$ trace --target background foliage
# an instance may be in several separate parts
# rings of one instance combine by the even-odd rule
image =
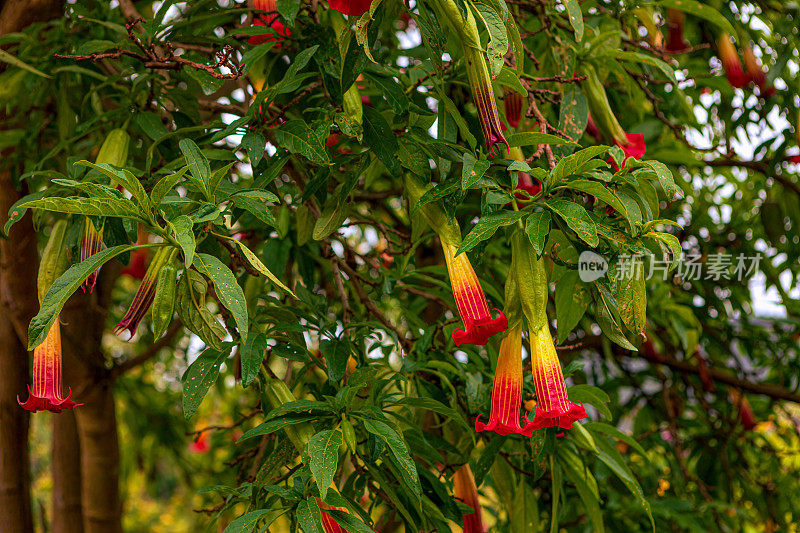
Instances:
[[[790,156],[797,153],[798,6],[782,2],[623,2],[520,0],[466,2],[484,16],[481,31],[498,97],[505,87],[526,93],[521,124],[505,133],[529,161],[488,155],[467,80],[462,45],[431,2],[378,1],[364,17],[345,19],[322,2],[278,1],[278,13],[292,34],[277,43],[250,44],[253,5],[203,0],[195,2],[66,3],[62,16],[0,37],[3,165],[24,197],[15,205],[7,233],[29,202],[41,249],[55,217],[69,216],[73,263],[77,265],[84,215],[106,217],[105,244],[111,261],[102,268],[100,293],[83,300],[103,308],[99,316],[97,382],[113,383],[112,414],[104,431],[119,433],[123,512],[112,509],[127,530],[253,530],[257,522],[276,531],[292,531],[318,496],[351,512],[347,531],[447,531],[461,523],[462,506],[452,497],[452,473],[469,462],[480,490],[485,522],[492,531],[587,530],[788,531],[797,520],[798,446],[797,292],[800,184]],[[450,333],[461,326],[437,239],[404,195],[403,176],[409,172],[436,185],[420,203],[438,202],[461,226],[466,249],[492,305],[501,309],[510,260],[509,233],[519,221],[547,262],[552,287],[550,313],[571,398],[588,405],[591,419],[569,430],[543,429],[530,438],[474,432],[474,419],[488,410],[500,336],[484,347],[453,344]],[[179,248],[176,312],[163,338],[154,335],[150,314],[129,342],[112,335],[138,284],[118,271],[132,259],[127,245],[136,243],[139,224],[150,235],[148,243]],[[620,256],[645,252],[696,255],[705,266],[714,253],[763,257],[756,279],[688,279],[681,269],[629,286],[613,280]],[[647,155],[616,173],[604,159],[622,154],[585,132],[588,108],[583,75],[587,64],[598,71],[613,111],[625,131],[644,134]],[[770,84],[733,89],[722,73],[716,41],[724,31],[754,50]],[[35,513],[40,529],[61,519],[45,498],[49,488],[46,414],[36,414],[32,442]],[[131,135],[129,155],[123,168],[89,169],[102,142],[117,127]],[[610,277],[586,284],[577,277],[576,256],[588,248],[610,259]],[[663,47],[668,7],[685,11],[686,51],[672,54]],[[543,195],[512,201],[518,171],[526,171],[543,185]],[[273,412],[275,380],[285,382],[298,401]],[[302,455],[289,438],[307,431],[313,437]],[[97,266],[83,264],[64,275],[78,282]],[[123,185],[124,192],[86,187],[110,178]],[[63,305],[77,284],[47,298]],[[535,399],[533,382],[526,370],[525,400]],[[40,312],[29,334],[46,333]],[[352,86],[360,103],[346,100]]]

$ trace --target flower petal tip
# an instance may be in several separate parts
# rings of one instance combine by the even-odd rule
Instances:
[[[33,413],[44,410],[50,411],[54,413],[58,413],[65,409],[71,409],[83,405],[82,403],[75,403],[71,398],[71,387],[66,397],[62,399],[43,397],[34,395],[31,391],[30,386],[27,387],[29,395],[28,400],[23,403],[17,395],[17,401],[21,407]]]
[[[496,308],[492,309],[501,315],[496,318],[490,317],[484,320],[474,321],[466,324],[465,330],[453,330],[452,337],[457,347],[465,343],[483,346],[487,344],[489,338],[494,335],[505,331],[508,327],[508,322],[503,312]]]
[[[549,427],[560,427],[564,429],[570,429],[575,421],[589,417],[583,405],[578,403],[570,402],[568,409],[564,409],[557,407],[549,411],[544,411],[537,408],[537,410],[533,420],[526,426],[525,430],[537,430]]]

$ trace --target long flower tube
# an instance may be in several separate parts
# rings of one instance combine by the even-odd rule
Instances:
[[[174,248],[170,247],[163,247],[158,250],[148,267],[131,304],[126,313],[114,329],[114,333],[118,334],[127,329],[132,337],[135,333],[140,322],[147,312],[154,300],[158,275],[163,266],[172,261],[178,251]]]
[[[550,331],[546,310],[548,295],[548,285],[543,259],[537,258],[527,238],[520,230],[512,236],[512,269],[518,285],[522,310],[528,325],[530,340],[532,368],[537,399],[536,412],[532,421],[526,426],[526,430],[535,430],[551,427],[571,428],[574,421],[588,417],[582,405],[570,401],[567,396],[566,386],[561,367]]]
[[[462,515],[463,521],[463,533],[484,533],[485,529],[483,524],[482,511],[478,498],[477,486],[472,472],[469,463],[465,463],[454,473],[453,480],[454,486],[453,495],[465,504],[473,508],[474,512],[469,514]]]
[[[635,133],[626,133],[618,121],[610,106],[605,90],[594,68],[590,65],[583,65],[581,69],[586,78],[582,84],[587,100],[591,116],[598,130],[609,140],[622,149],[625,155],[622,165],[623,168],[629,157],[639,160],[644,155],[646,149],[643,134]],[[618,171],[619,167],[614,161],[610,160],[613,168]]]
[[[690,44],[684,39],[684,28],[685,16],[682,11],[668,7],[666,15],[667,15],[668,36],[665,50],[672,53],[679,53],[689,48]]]
[[[460,38],[463,48],[469,83],[474,101],[478,114],[487,149],[491,155],[495,155],[495,144],[505,144],[507,149],[509,145],[503,134],[489,72],[484,52],[482,48],[477,23],[468,5],[465,13],[461,12],[455,0],[435,0],[440,10]]]
[[[455,255],[461,243],[461,234],[457,222],[448,220],[442,209],[437,205],[430,203],[418,208],[428,223],[439,236],[446,261],[452,289],[458,310],[464,324],[464,330],[454,330],[452,337],[457,346],[466,343],[485,345],[489,337],[506,330],[508,323],[502,311],[493,309],[499,316],[493,317],[483,290],[466,253]],[[428,188],[411,175],[406,175],[405,184],[410,205],[416,205]]]
[[[32,385],[28,387],[29,397],[24,403],[17,396],[17,401],[23,408],[32,412],[47,410],[57,413],[65,409],[72,409],[78,405],[71,398],[71,389],[64,398],[62,380],[62,351],[59,319],[57,316],[43,343],[34,349],[34,355]],[[47,291],[55,280],[66,270],[68,249],[64,244],[64,238],[66,231],[66,222],[60,221],[55,224],[42,256],[37,280],[39,301],[42,302]]]
[[[523,102],[524,100],[522,95],[515,90],[508,87],[503,87],[503,97],[505,117],[510,126],[514,128],[518,127],[521,119]]]
[[[729,34],[723,33],[719,38],[717,43],[718,47],[718,52],[728,81],[731,86],[735,88],[743,88],[749,84],[751,78],[744,70],[737,51],[733,43]]]
[[[81,246],[81,261],[85,261],[90,257],[100,252],[103,246],[103,227],[102,222],[99,229],[95,227],[94,221],[87,217],[84,223],[84,231]],[[84,293],[93,291],[100,269],[98,268],[87,277],[81,285],[81,288]]]

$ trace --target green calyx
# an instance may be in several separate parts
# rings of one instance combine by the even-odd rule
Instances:
[[[65,244],[65,237],[67,226],[66,220],[59,220],[54,225],[47,243],[41,257],[37,280],[37,289],[39,301],[41,304],[47,291],[56,279],[67,269],[69,262],[69,252],[68,248]]]
[[[548,322],[546,310],[549,288],[543,258],[538,258],[526,235],[518,229],[511,238],[512,246],[512,263],[508,278],[515,278],[521,310],[527,321],[529,330],[535,332],[546,326]],[[507,316],[511,325],[511,318]]]
[[[404,178],[405,189],[409,202],[410,210],[413,210],[415,205],[418,211],[422,214],[426,221],[439,236],[441,240],[456,247],[461,244],[461,234],[459,226],[456,221],[449,221],[447,216],[443,209],[436,203],[432,202],[421,206],[418,205],[421,197],[433,186],[429,184],[425,185],[418,178],[407,172]]]
[[[608,139],[623,144],[627,144],[627,140],[624,129],[622,128],[612,110],[603,86],[594,67],[585,63],[579,68],[582,74],[588,77],[582,82],[582,88],[586,96],[592,118],[600,131]]]

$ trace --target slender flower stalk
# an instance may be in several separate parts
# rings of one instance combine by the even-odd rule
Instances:
[[[494,155],[495,144],[505,144],[508,149],[509,144],[503,135],[494,93],[485,55],[482,49],[477,23],[468,5],[464,15],[454,0],[437,0],[437,4],[459,37],[463,46],[469,84],[471,88],[474,103],[477,109],[486,146],[490,154]]]
[[[728,81],[731,86],[735,88],[742,88],[749,84],[751,80],[750,76],[744,71],[737,51],[733,43],[729,34],[723,33],[718,40],[718,52]]]
[[[57,315],[43,343],[34,349],[32,389],[28,387],[29,396],[27,401],[23,402],[17,396],[17,401],[23,408],[32,412],[47,410],[57,413],[64,409],[72,409],[78,405],[71,398],[71,391],[63,398],[62,373],[62,354],[60,324]],[[67,223],[62,220],[55,224],[41,258],[37,280],[39,302],[43,302],[45,294],[52,284],[66,269],[68,262],[68,249],[64,244]]]
[[[622,149],[625,155],[622,165],[624,167],[629,157],[639,160],[645,153],[646,149],[643,134],[635,133],[626,133],[618,121],[610,106],[605,90],[594,68],[590,65],[583,65],[582,70],[586,77],[583,83],[583,87],[588,103],[593,123],[603,136]],[[609,161],[616,171],[620,170],[618,166],[611,158]]]
[[[533,435],[526,417],[523,427],[520,423],[520,413],[523,390],[523,374],[521,348],[522,334],[521,324],[508,330],[507,334],[502,340],[493,383],[491,409],[490,417],[488,423],[480,422],[481,414],[475,421],[475,432],[492,431],[500,435],[519,434],[529,436]]]
[[[81,248],[81,262],[85,260],[99,252],[103,246],[103,227],[102,222],[99,231],[95,226],[93,222],[90,218],[85,218],[84,231]],[[99,268],[88,276],[80,286],[84,293],[93,291],[97,278],[99,272]]]
[[[465,462],[455,473],[453,477],[454,488],[453,492],[453,496],[474,509],[473,513],[462,515],[463,521],[463,533],[485,533],[482,517],[482,512],[478,497],[478,493],[475,480],[469,464]]]
[[[508,328],[508,323],[502,311],[493,309],[500,315],[496,318],[492,317],[485,294],[466,253],[455,254],[461,243],[461,233],[457,222],[448,220],[443,210],[436,204],[430,203],[418,208],[428,223],[437,233],[440,239],[447,266],[453,292],[459,313],[464,324],[464,330],[454,330],[452,337],[457,347],[464,342],[479,345],[486,345],[489,337]],[[420,199],[430,186],[425,186],[414,177],[407,174],[405,180],[406,192],[410,205],[417,205]]]
[[[118,334],[127,329],[132,337],[135,333],[140,322],[147,312],[153,302],[155,295],[157,278],[159,272],[164,265],[173,260],[176,253],[176,249],[169,247],[164,247],[159,249],[148,267],[131,304],[125,315],[115,328],[114,333]]]

